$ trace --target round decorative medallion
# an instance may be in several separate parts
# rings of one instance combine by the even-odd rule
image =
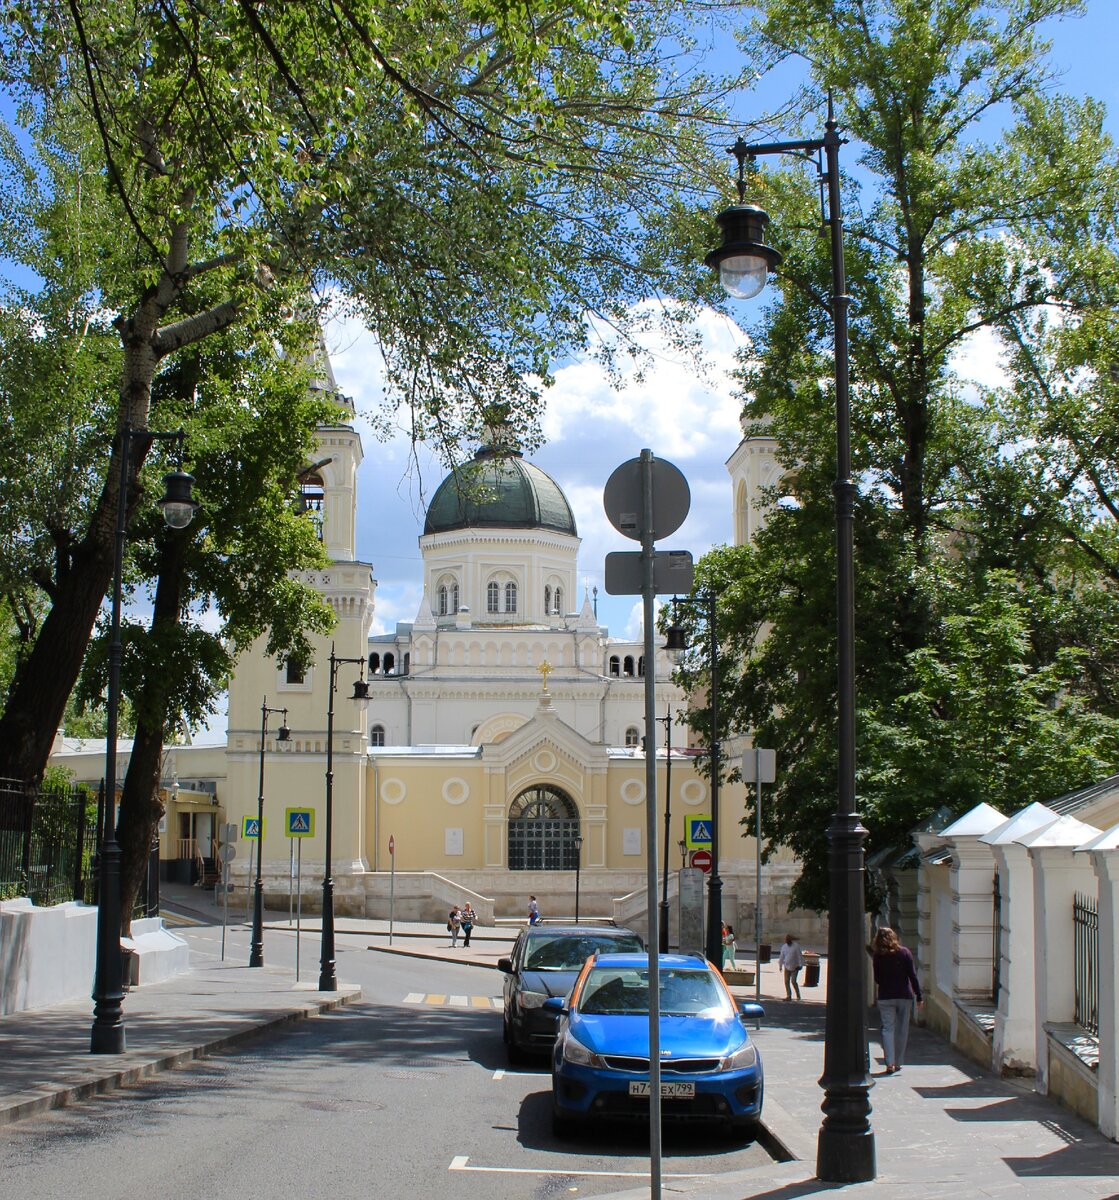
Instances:
[[[637,779],[629,779],[622,783],[620,791],[622,799],[628,804],[635,805],[642,803],[645,798],[645,786],[643,782]]]
[[[442,797],[448,804],[459,805],[463,803],[469,798],[470,790],[465,780],[457,777],[446,779],[442,787]]]
[[[556,767],[557,759],[554,753],[546,749],[538,752],[533,760],[535,768],[539,771],[545,773],[551,772]]]
[[[685,782],[680,789],[681,798],[686,805],[696,806],[704,802],[707,796],[707,788],[701,780],[693,779]]]
[[[403,780],[396,778],[383,780],[380,786],[380,798],[384,803],[392,805],[401,803],[406,797],[407,788]]]

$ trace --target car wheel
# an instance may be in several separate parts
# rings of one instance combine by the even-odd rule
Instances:
[[[578,1120],[562,1112],[558,1107],[553,1104],[552,1113],[552,1131],[554,1136],[559,1139],[569,1139],[578,1133],[580,1124]]]
[[[728,1133],[730,1139],[736,1143],[743,1143],[756,1141],[758,1133],[758,1121],[754,1120],[730,1122]]]
[[[507,1060],[510,1065],[522,1065],[526,1060],[526,1055],[524,1050],[517,1044],[512,1030],[508,1027],[505,1032],[506,1054]]]

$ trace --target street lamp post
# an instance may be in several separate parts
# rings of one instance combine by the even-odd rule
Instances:
[[[269,714],[282,713],[283,721],[277,733],[277,741],[287,741],[290,737],[290,731],[286,724],[287,708],[269,708],[265,695],[261,709],[262,718],[259,757],[259,774],[257,832],[257,865],[254,889],[253,924],[249,967],[260,967],[264,966],[263,945],[263,903],[262,858],[264,835],[263,817],[265,749]]]
[[[664,717],[657,718],[658,722],[664,722],[666,733],[666,775],[664,829],[664,864],[660,910],[659,935],[659,953],[669,953],[669,912],[668,889],[670,840],[672,742],[671,737],[672,719],[672,711],[669,706]]]
[[[583,842],[583,838],[581,834],[576,834],[573,841],[576,857],[575,870],[576,874],[575,885],[575,923],[579,924],[580,908],[580,881],[581,859],[581,850]]]
[[[708,879],[707,926],[705,940],[705,956],[719,967],[722,963],[722,882],[719,869],[720,776],[721,772],[718,697],[718,641],[716,625],[716,594],[712,591],[699,591],[691,598],[673,598],[674,613],[679,606],[700,608],[707,625],[709,638],[710,678],[709,698],[710,708],[711,829],[711,868]],[[666,651],[677,654],[687,648],[684,631],[675,621],[666,634]]]
[[[326,788],[325,861],[322,902],[322,924],[320,974],[318,986],[320,991],[337,991],[332,868],[333,769],[333,736],[334,702],[338,666],[345,664],[361,664],[362,676],[355,681],[353,699],[359,701],[367,700],[369,684],[364,680],[365,658],[336,657],[332,643],[329,661],[329,677],[326,752]]]
[[[116,837],[116,758],[122,649],[120,632],[123,566],[128,514],[127,497],[133,441],[145,444],[145,451],[152,441],[174,441],[178,445],[179,469],[164,476],[165,494],[158,502],[163,511],[165,523],[172,529],[186,528],[198,506],[192,498],[193,477],[180,469],[184,432],[161,433],[123,423],[118,451],[119,469],[108,670],[106,728],[105,802],[103,836],[99,858],[98,908],[93,998],[94,1012],[90,1049],[94,1054],[116,1054],[125,1051],[125,1028],[123,1018],[123,967],[120,940],[121,912],[120,870],[120,847]]]
[[[830,100],[824,138],[748,145],[740,137],[729,151],[737,157],[739,203],[718,214],[717,221],[723,231],[723,245],[706,257],[731,295],[746,299],[758,294],[782,256],[763,241],[768,215],[745,202],[744,162],[765,155],[814,156],[821,181],[827,188],[826,223],[830,232],[837,451],[837,475],[833,488],[835,499],[837,567],[836,595],[837,611],[838,791],[836,809],[829,826],[829,927],[824,1070],[820,1083],[825,1092],[817,1152],[817,1177],[829,1182],[862,1182],[876,1178],[875,1145],[869,1118],[868,1052],[865,1023],[866,993],[863,938],[865,830],[857,814],[855,784],[854,567],[853,534],[855,486],[851,478],[849,374],[847,317],[850,298],[846,292],[840,188],[839,149],[842,143]]]

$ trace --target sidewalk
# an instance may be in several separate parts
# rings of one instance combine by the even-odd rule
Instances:
[[[899,1076],[882,1077],[876,1035],[871,1035],[873,1127],[877,1154],[877,1179],[843,1188],[843,1195],[891,1200],[909,1192],[935,1200],[969,1200],[973,1197],[1115,1200],[1119,1195],[1119,1149],[1085,1122],[1029,1089],[980,1070],[926,1030],[913,1029],[906,1064]],[[356,987],[320,994],[313,983],[294,985],[290,970],[256,968],[214,962],[164,983],[134,988],[125,999],[128,1052],[119,1056],[91,1056],[87,1050],[93,1009],[88,1001],[0,1018],[0,1124],[96,1094],[185,1062],[287,1022],[313,1015],[360,997]],[[826,962],[820,988],[804,989],[802,1002],[786,1002],[775,963],[763,966],[761,991],[767,1014],[755,1036],[766,1065],[765,1123],[773,1143],[784,1146],[793,1160],[710,1179],[665,1181],[663,1194],[715,1200],[792,1200],[839,1188],[814,1179],[816,1141],[821,1115]],[[473,964],[494,969],[493,994],[499,994],[496,960],[509,950],[516,928],[477,929],[468,948],[451,948],[447,932],[431,925],[395,924],[390,947],[388,922],[338,918],[335,933],[345,946],[366,945],[373,952]],[[168,888],[164,899],[190,919],[221,923],[221,913],[199,889]],[[639,1200],[649,1195],[648,1185],[613,1194],[612,1200]],[[287,914],[267,913],[267,927],[288,929]],[[302,929],[309,934],[318,931],[318,920],[304,919]],[[733,989],[741,999],[753,999],[754,987]],[[749,954],[739,953],[739,966],[753,967]]]

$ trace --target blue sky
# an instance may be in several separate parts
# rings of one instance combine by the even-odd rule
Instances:
[[[647,448],[676,464],[688,479],[692,494],[690,517],[662,548],[691,550],[696,559],[712,546],[732,540],[731,490],[724,464],[739,439],[738,410],[727,375],[743,331],[756,310],[747,302],[726,318],[710,312],[700,321],[710,360],[706,380],[695,380],[684,365],[663,351],[645,381],[614,391],[593,363],[576,363],[559,369],[543,423],[548,442],[530,457],[562,486],[571,502],[581,538],[579,603],[584,588],[598,587],[598,616],[615,634],[635,636],[639,630],[639,601],[604,594],[603,565],[606,552],[635,548],[607,524],[601,494],[612,469]],[[444,473],[433,461],[411,476],[406,442],[377,443],[363,422],[365,458],[359,485],[358,556],[373,563],[378,582],[377,621],[382,630],[415,616],[422,592],[421,563],[417,543],[423,522],[422,495],[430,497]],[[1119,136],[1119,83],[1114,64],[1116,0],[1090,0],[1085,18],[1050,22],[1054,69],[1061,73],[1059,89],[1078,96],[1091,95],[1107,103],[1111,134]],[[339,384],[355,401],[359,412],[373,408],[379,399],[377,356],[373,340],[354,328],[336,324],[326,331]],[[787,63],[739,101],[738,114],[744,121],[767,106],[777,107],[797,87],[799,68]],[[978,343],[963,368],[986,382],[993,381],[989,347]],[[844,163],[853,165],[854,147]]]

